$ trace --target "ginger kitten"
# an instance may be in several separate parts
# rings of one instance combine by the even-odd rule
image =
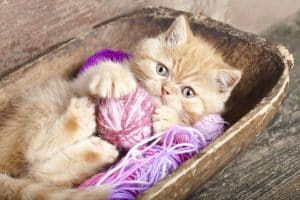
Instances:
[[[86,79],[93,80],[89,89],[101,97],[119,97],[128,93],[135,89],[136,86],[135,79],[150,93],[158,105],[153,116],[153,124],[154,132],[158,132],[163,131],[175,125],[191,125],[205,115],[211,113],[222,113],[224,110],[224,106],[232,91],[239,81],[242,75],[241,71],[230,66],[224,62],[221,56],[210,43],[201,38],[194,36],[184,16],[179,16],[174,21],[168,30],[154,38],[148,38],[140,41],[136,47],[132,58],[129,63],[120,63],[105,62],[89,70]]]
[[[71,82],[59,79],[50,81],[21,94],[10,102],[9,106],[0,114],[0,199],[104,199],[109,193],[109,187],[81,189],[68,189],[73,185],[81,182],[115,160],[118,154],[114,146],[93,135],[95,128],[94,104],[90,97],[102,98],[111,97],[117,98],[127,94],[136,88],[136,80],[149,92],[157,103],[157,107],[153,116],[153,127],[155,132],[163,131],[177,124],[184,125],[191,125],[205,114],[222,112],[226,101],[230,95],[232,90],[241,78],[241,71],[228,66],[212,46],[203,39],[194,37],[184,17],[180,16],[173,23],[167,31],[154,38],[143,39],[137,46],[134,57],[129,63],[115,63],[108,61],[91,68],[81,76]]]
[[[213,46],[203,39],[199,37],[194,36],[186,20],[183,16],[178,16],[167,31],[154,38],[149,38],[141,41],[138,45],[134,54],[134,58],[131,63],[131,69],[135,76],[151,95],[157,100],[160,105],[156,110],[153,119],[153,127],[156,132],[163,131],[177,124],[184,125],[192,125],[204,115],[211,113],[220,113],[224,111],[224,106],[232,91],[241,78],[241,71],[230,66],[224,62],[220,54],[215,50]]]
[[[114,146],[93,135],[95,131],[94,103],[89,100],[90,91],[77,90],[74,86],[75,83],[59,79],[50,81],[41,86],[36,87],[26,92],[21,93],[18,97],[12,100],[7,108],[0,113],[0,199],[28,199],[105,199],[110,191],[109,187],[83,189],[70,189],[74,184],[78,184],[87,178],[96,173],[108,164],[114,162],[118,155],[118,152]],[[83,84],[90,84],[82,81],[80,77],[76,82],[77,87]]]

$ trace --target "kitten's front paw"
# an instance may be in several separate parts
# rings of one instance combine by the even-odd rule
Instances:
[[[173,126],[181,124],[178,114],[178,113],[174,108],[167,106],[163,105],[155,109],[155,113],[154,113],[152,118],[153,126],[154,133],[158,133],[166,130],[172,127]]]
[[[110,66],[109,67],[105,66],[100,71],[100,73],[94,74],[91,78],[89,85],[89,91],[92,96],[103,98],[119,98],[128,94],[136,89],[136,81],[132,73],[123,66],[117,63],[108,63],[106,64]]]

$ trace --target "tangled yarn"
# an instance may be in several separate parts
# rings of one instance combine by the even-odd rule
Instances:
[[[123,62],[124,60],[128,60],[131,56],[130,54],[123,51],[118,51],[107,49],[103,49],[99,51],[98,51],[87,59],[81,67],[79,71],[79,74],[81,74],[91,67],[92,67],[104,61],[109,60],[115,62]]]
[[[205,129],[206,122],[209,127],[205,131],[205,135],[196,127],[189,127],[177,126],[171,129],[148,138],[137,144],[131,148],[124,158],[119,161],[116,165],[112,167],[106,172],[102,172],[92,177],[81,184],[79,188],[83,188],[91,186],[99,186],[102,184],[111,184],[114,188],[112,193],[109,199],[131,200],[136,198],[140,194],[172,172],[176,169],[183,163],[194,155],[199,152],[224,131],[224,120],[218,115],[213,114],[205,117],[199,121],[203,127],[201,127],[202,131]],[[210,122],[216,122],[212,127]],[[208,129],[211,133],[208,138]]]

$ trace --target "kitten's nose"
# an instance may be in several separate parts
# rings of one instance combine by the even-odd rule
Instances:
[[[171,93],[169,89],[165,87],[162,87],[162,93],[163,95],[167,95]]]

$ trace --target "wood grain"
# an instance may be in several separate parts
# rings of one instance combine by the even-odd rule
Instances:
[[[193,200],[200,199],[294,199],[300,199],[300,104],[300,51],[299,47],[300,43],[300,11],[298,13],[285,20],[285,22],[277,25],[269,29],[264,35],[271,40],[279,42],[287,46],[295,56],[295,67],[291,72],[291,76],[290,86],[287,97],[281,107],[280,111],[269,125],[250,147],[238,157],[219,174],[206,184],[190,198]]]
[[[6,74],[16,69],[21,65],[29,62],[54,49],[61,44],[90,29],[96,25],[108,20],[142,7],[149,6],[163,6],[196,14],[203,12],[207,15],[220,20],[227,20],[236,27],[246,28],[244,29],[256,31],[266,24],[269,24],[286,15],[284,8],[290,11],[296,10],[300,5],[296,0],[291,0],[284,2],[277,0],[272,2],[272,7],[277,8],[282,8],[283,10],[275,16],[267,15],[265,13],[253,16],[253,10],[249,10],[248,8],[258,3],[248,0],[242,2],[234,0],[219,1],[205,0],[195,0],[191,1],[181,0],[121,0],[112,0],[108,1],[104,0],[6,0],[0,0],[0,78]],[[262,3],[260,7],[255,7],[256,12],[270,8],[269,1]],[[244,17],[252,14],[252,17]]]
[[[33,59],[38,55],[50,50],[51,52],[51,47],[56,46],[66,40],[68,40],[81,31],[94,24],[97,19],[97,15],[91,13],[96,13],[98,6],[97,1],[63,0],[55,0],[51,1],[37,0],[5,0],[0,2],[0,67],[0,77],[8,73],[19,65],[25,62]]]
[[[183,0],[151,1],[144,1],[126,0],[122,1],[116,0],[107,1],[101,0],[13,0],[0,0],[0,78],[12,71],[16,70],[20,65],[33,60],[51,51],[63,43],[75,37],[85,31],[92,29],[92,27],[103,22],[133,10],[144,6],[157,5],[163,5],[184,10],[190,10],[197,9],[199,5],[192,3],[187,3]]]

